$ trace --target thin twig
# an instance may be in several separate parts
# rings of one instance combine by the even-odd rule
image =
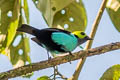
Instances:
[[[103,13],[106,6],[107,0],[103,0],[102,2],[99,10],[95,20],[92,26],[92,30],[90,34],[90,37],[94,39],[97,29],[101,19]],[[75,71],[71,78],[68,80],[77,80],[81,71],[82,68],[86,60],[86,57],[83,58],[79,60],[81,61],[79,61]],[[89,40],[91,41],[88,41],[86,46],[85,49],[86,50],[91,48],[93,41],[94,40]]]
[[[59,56],[52,59],[43,61],[36,63],[29,64],[22,67],[17,68],[15,69],[0,73],[0,80],[5,80],[11,78],[20,76],[24,75],[28,73],[32,73],[31,72],[40,70],[52,67],[58,65],[68,62],[69,62],[68,56],[69,57],[71,58],[71,61],[77,60],[81,58],[95,55],[99,55],[103,53],[115,50],[120,49],[120,42],[115,42],[117,43],[113,43],[106,45],[91,49],[86,50],[82,50],[78,52],[73,53],[73,56],[72,56],[69,54],[67,54],[63,56]]]
[[[54,75],[53,73],[50,77],[49,75],[50,78],[53,77],[52,80],[55,80],[56,78],[56,76],[61,76],[59,78],[66,80],[68,79],[68,78],[61,74],[58,70],[58,66],[54,66],[53,69],[54,67]]]
[[[56,74],[58,75],[63,79],[68,80],[66,79],[68,78],[63,75],[58,71],[58,67],[56,65]]]
[[[68,80],[66,79],[68,78],[63,75],[58,71],[57,70],[57,74],[63,79]]]

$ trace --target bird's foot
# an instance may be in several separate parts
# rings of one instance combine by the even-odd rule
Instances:
[[[47,49],[48,60],[51,60],[52,57],[50,57],[49,52]]]
[[[51,60],[53,58],[49,56],[48,59],[49,60]]]
[[[70,51],[69,54],[73,56],[73,55]]]
[[[69,57],[68,59],[70,60],[69,62],[71,65],[71,58]],[[72,56],[74,55],[70,52],[68,53]]]

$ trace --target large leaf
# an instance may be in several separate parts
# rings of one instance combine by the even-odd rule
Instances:
[[[26,63],[24,62],[29,62],[30,64],[31,61],[29,55],[30,50],[29,47],[29,40],[26,36],[26,35],[22,33],[23,34],[18,34],[17,32],[15,39],[16,40],[18,41],[18,39],[17,37],[21,38],[19,40],[20,41],[16,43],[18,43],[15,47],[14,43],[15,45],[14,41],[10,47],[10,55],[9,56],[11,61],[15,68],[21,66],[22,66]]]
[[[1,1],[0,2],[1,15],[1,19],[0,32],[0,36],[3,36],[1,37],[2,41],[1,39],[0,43],[2,46],[1,45],[1,49],[0,52],[3,48],[4,49],[9,46],[13,39],[15,35],[17,27],[18,27],[19,16],[20,10],[20,1],[18,0],[6,0],[8,1],[3,0]]]
[[[67,29],[65,30],[73,31],[80,30],[84,31],[86,28],[87,23],[87,19],[85,9],[81,0],[79,3],[75,1],[73,2],[69,5],[61,10],[55,14],[53,22],[53,27],[59,27],[57,28],[61,27]],[[65,10],[65,14],[64,12]]]
[[[6,46],[9,47],[9,46],[13,40],[14,36],[15,36],[17,27],[18,27],[19,21],[20,7],[20,0],[16,0],[14,4],[13,11],[12,10],[12,15],[10,23],[8,26],[8,31],[6,41],[7,39],[6,44]]]
[[[115,65],[111,67],[102,75],[103,76],[99,79],[102,80],[119,80],[120,78],[120,65]]]
[[[16,33],[16,29],[23,23],[24,23],[25,19],[28,23],[29,21],[29,16],[28,9],[27,0],[24,1],[20,0],[0,0],[0,16],[1,14],[0,21],[0,53],[4,54],[8,56],[11,62],[14,66],[15,68],[21,66],[22,66],[27,63],[26,62],[30,63],[29,51],[30,53],[28,39],[23,33],[19,34],[21,33]],[[18,40],[17,36],[18,37],[21,36],[20,40],[18,42]],[[22,12],[23,10],[24,12],[24,13]]]
[[[1,18],[0,23],[0,34],[6,34],[7,32],[8,26],[10,22],[12,17],[12,13],[15,2],[15,0],[0,0],[0,12],[1,16],[0,20]],[[2,27],[3,26],[5,27]]]
[[[45,18],[49,26],[52,26],[53,20],[55,13],[62,9],[66,6],[72,2],[74,1],[72,0],[40,0],[37,2],[37,6],[39,10],[43,13],[43,15]],[[35,3],[36,3],[36,2],[35,1]],[[64,2],[64,3],[63,4],[63,2]]]
[[[106,8],[107,6],[107,11],[112,21],[112,22],[117,30],[120,32],[120,0],[108,0],[107,4]]]
[[[87,18],[85,9],[83,4],[81,0],[39,0],[37,1],[33,0],[37,6],[37,7],[42,13],[47,23],[50,27],[56,27],[66,29],[70,31],[81,30],[83,30],[84,31],[86,27],[87,23]]]
[[[3,0],[0,0],[0,16],[1,14],[0,23],[0,52],[3,48],[3,44],[5,44],[5,41],[3,40],[5,40],[8,28],[11,21],[13,8],[15,3],[15,1],[13,0],[5,0],[7,1]]]

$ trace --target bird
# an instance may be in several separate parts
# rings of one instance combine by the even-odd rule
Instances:
[[[72,55],[72,53],[71,53],[75,48],[88,40],[92,40],[93,39],[89,37],[83,32],[85,31],[77,31],[71,32],[66,30],[55,28],[50,28],[38,29],[26,24],[22,24],[17,30],[17,31],[22,32],[24,32],[32,35],[35,37],[30,38],[34,41],[39,45],[47,50],[48,58],[49,60],[49,52],[53,55],[51,56],[56,56],[54,55],[59,54],[68,53]]]

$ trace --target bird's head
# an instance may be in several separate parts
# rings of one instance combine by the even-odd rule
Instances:
[[[82,40],[92,40],[92,38],[90,38],[82,31],[76,31],[72,32],[75,36]]]

